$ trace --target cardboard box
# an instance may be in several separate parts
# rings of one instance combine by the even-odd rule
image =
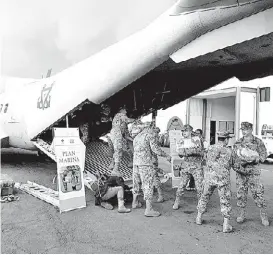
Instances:
[[[179,185],[181,181],[181,163],[184,161],[178,156],[173,156],[172,159],[171,163],[172,177],[172,188],[177,188]]]
[[[12,195],[14,190],[14,186],[15,182],[7,175],[5,174],[1,174],[0,179],[0,194],[1,196],[5,196]]]

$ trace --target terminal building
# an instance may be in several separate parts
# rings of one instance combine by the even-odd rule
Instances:
[[[233,134],[233,138],[231,144],[242,135],[240,131],[240,123],[246,121],[253,123],[254,134],[264,140],[269,154],[273,154],[273,76],[269,76],[264,78],[243,82],[235,78],[230,79],[218,85],[200,93],[164,111],[158,111],[157,124],[163,133],[166,129],[168,121],[171,117],[176,116],[182,120],[183,124],[188,123],[195,129],[202,129],[206,140],[213,144],[218,141],[218,133],[228,131]]]

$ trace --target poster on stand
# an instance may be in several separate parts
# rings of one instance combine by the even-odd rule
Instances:
[[[82,142],[79,137],[79,128],[54,128],[54,138],[53,142],[55,151],[57,166],[58,185],[59,195],[59,205],[60,213],[72,210],[86,207],[86,200],[85,195],[84,180],[83,176],[85,161],[85,146]]]
[[[182,134],[181,130],[173,130],[169,131],[170,148],[170,154],[173,158],[173,156],[178,156],[177,149],[177,144],[182,138]]]

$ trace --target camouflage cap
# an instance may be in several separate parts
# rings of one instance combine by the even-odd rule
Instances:
[[[105,104],[101,104],[100,108],[101,106],[101,113],[105,115],[109,115],[111,111],[111,107],[109,105]]]
[[[129,128],[129,131],[135,129],[144,128],[144,124],[141,120],[137,120],[131,124]]]
[[[145,128],[149,127],[153,127],[152,126],[153,123],[149,121],[143,123]]]
[[[193,129],[193,127],[191,125],[187,124],[186,124],[182,127],[182,131],[192,131]]]
[[[239,129],[252,129],[253,128],[253,124],[249,122],[242,122],[241,124],[241,128]]]
[[[126,105],[123,105],[119,107],[119,111],[123,110],[127,110],[127,109]]]
[[[147,124],[140,121],[139,122],[133,123],[129,129],[129,131],[133,139],[135,137],[146,128],[147,128],[146,126]]]
[[[160,133],[161,129],[160,131],[160,128],[156,127],[154,128],[155,132]]]
[[[101,106],[101,109],[111,109],[111,107],[107,104],[103,103],[99,106]]]

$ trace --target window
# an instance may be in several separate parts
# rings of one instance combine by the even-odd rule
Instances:
[[[231,132],[229,133],[234,134],[234,121],[219,121],[219,132]]]
[[[266,87],[264,88],[260,88],[260,102],[269,102],[270,100],[270,87]]]

